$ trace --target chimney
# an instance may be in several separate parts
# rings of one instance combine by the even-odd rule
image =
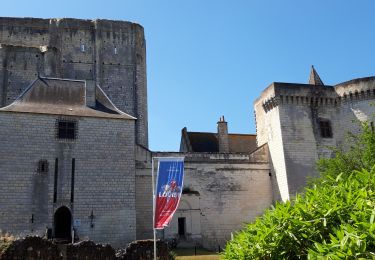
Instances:
[[[96,103],[96,86],[95,81],[91,80],[86,80],[86,105],[89,107],[95,107]]]
[[[221,117],[220,117],[219,121],[217,124],[217,131],[219,147],[219,152],[226,153],[230,152],[229,151],[229,147],[228,128],[227,123],[224,118],[224,116],[223,116]]]

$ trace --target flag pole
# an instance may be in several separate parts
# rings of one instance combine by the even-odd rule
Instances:
[[[156,237],[155,220],[155,197],[156,199],[155,193],[154,176],[154,158],[152,158],[152,184],[153,202],[153,228],[154,246],[154,260],[158,259],[156,257]]]

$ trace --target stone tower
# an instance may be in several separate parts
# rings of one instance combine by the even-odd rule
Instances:
[[[258,146],[267,143],[270,151],[270,161],[275,183],[274,188],[276,192],[276,196],[285,201],[302,189],[306,184],[306,180],[312,176],[317,176],[316,167],[316,162],[319,158],[332,156],[332,152],[329,148],[345,144],[345,138],[348,132],[357,132],[360,125],[354,121],[362,121],[373,122],[375,109],[372,105],[375,95],[375,77],[358,78],[332,86],[324,84],[313,66],[309,78],[309,84],[287,83],[274,82],[263,91],[261,95],[254,103]]]
[[[99,85],[119,109],[137,118],[136,127],[136,143],[148,148],[147,86],[146,77],[146,50],[143,27],[138,24],[120,21],[98,20],[61,19],[11,18],[0,18],[0,107],[8,105],[20,95],[34,79],[40,76],[86,80],[88,104],[95,101],[95,85]]]

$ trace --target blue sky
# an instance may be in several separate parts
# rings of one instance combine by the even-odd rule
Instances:
[[[88,19],[100,18],[105,19],[127,20],[139,23],[145,28],[147,46],[149,125],[150,148],[154,150],[167,151],[179,150],[180,130],[185,126],[191,131],[199,131],[212,132],[216,131],[216,123],[222,114],[228,122],[229,131],[235,133],[255,133],[253,102],[265,87],[275,81],[304,83],[308,81],[310,66],[314,65],[325,84],[334,84],[354,78],[375,75],[375,60],[374,56],[375,44],[375,1],[369,0],[313,0],[306,1],[270,0],[256,1],[192,0],[176,1],[141,0],[127,1],[69,0],[52,2],[36,0],[26,1],[2,1],[0,16],[56,18],[68,17]]]

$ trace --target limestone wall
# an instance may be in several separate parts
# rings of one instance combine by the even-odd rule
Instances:
[[[375,98],[375,78],[364,78],[343,83],[336,86],[319,86],[300,84],[274,83],[266,89],[254,104],[256,117],[258,146],[267,142],[270,150],[270,160],[276,175],[277,184],[282,200],[287,200],[289,195],[293,195],[304,187],[308,178],[317,176],[316,167],[316,162],[319,158],[333,156],[330,147],[339,146],[345,143],[345,138],[348,132],[359,132],[359,121],[374,121],[375,107],[371,105]],[[331,124],[333,134],[331,138],[322,138],[319,124],[320,120],[328,120]]]
[[[89,238],[97,242],[110,243],[115,247],[122,246],[136,238],[135,185],[134,120],[101,119],[74,117],[68,117],[77,121],[78,127],[78,136],[76,140],[70,141],[56,139],[56,122],[58,116],[0,112],[0,145],[0,184],[2,188],[0,222],[0,229],[15,234],[44,234],[46,227],[53,228],[54,213],[59,207],[64,205],[71,210],[75,229],[80,239]],[[58,158],[57,199],[54,204],[55,159]],[[48,173],[41,173],[37,171],[40,159],[47,160],[48,164]],[[74,199],[71,203],[72,161],[75,157]],[[91,222],[91,213],[94,214]]]
[[[258,146],[268,144],[269,154],[270,152],[269,160],[272,174],[274,199],[278,200],[280,199],[284,201],[289,199],[289,188],[286,169],[284,149],[284,142],[282,134],[281,122],[281,118],[279,110],[279,107],[277,107],[271,111],[267,113],[263,108],[262,100],[255,103],[255,112],[257,136],[257,142]]]
[[[147,147],[148,141],[147,94],[146,67],[146,49],[143,29],[140,25],[128,22],[103,20],[55,19],[13,18],[0,18],[0,107],[7,105],[14,101],[37,75],[53,77],[88,80],[93,80],[100,86],[119,109],[137,118],[137,143]]]
[[[185,191],[181,199],[180,205],[169,227],[159,234],[162,238],[178,237],[178,217],[186,217],[186,234],[188,241],[194,241],[210,249],[217,250],[219,245],[223,248],[226,241],[230,239],[231,233],[241,229],[245,222],[250,222],[260,215],[272,204],[273,198],[271,179],[269,175],[270,169],[268,164],[266,150],[262,151],[265,156],[252,157],[257,159],[257,162],[252,161],[251,156],[247,154],[170,153],[154,153],[153,156],[185,156],[185,174],[184,185]],[[137,239],[148,238],[152,237],[152,203],[151,180],[151,168],[149,163],[142,165],[138,164],[136,172],[137,202]],[[139,158],[146,158],[144,151],[139,153]]]

